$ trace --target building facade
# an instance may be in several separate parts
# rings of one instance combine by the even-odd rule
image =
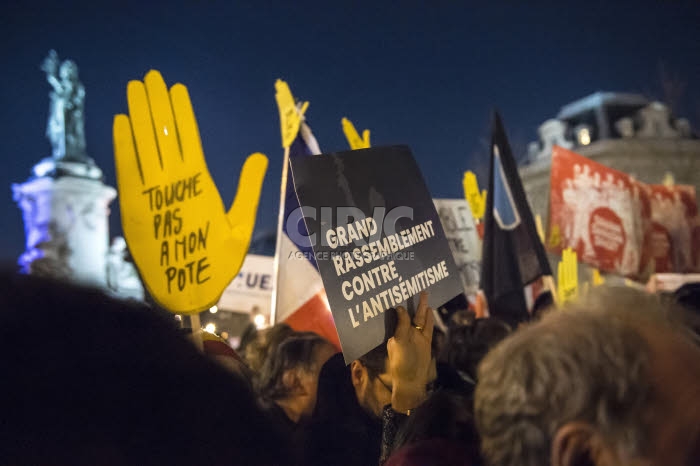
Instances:
[[[534,213],[539,214],[545,223],[548,219],[550,168],[552,146],[557,145],[574,151],[604,165],[629,174],[645,183],[660,184],[671,175],[675,184],[693,185],[700,193],[700,140],[692,131],[688,120],[675,118],[663,103],[651,101],[640,95],[632,94],[598,92],[563,107],[556,118],[545,121],[538,130],[539,140],[528,145],[527,162],[520,167],[520,173],[527,196]]]

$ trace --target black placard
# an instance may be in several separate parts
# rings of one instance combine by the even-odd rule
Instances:
[[[291,159],[291,166],[294,184],[340,339],[346,364],[363,355],[384,341],[393,332],[392,317],[386,310],[401,305],[414,308],[409,301],[424,289],[429,289],[429,305],[435,309],[463,291],[461,280],[432,199],[410,150],[405,146],[390,146]]]

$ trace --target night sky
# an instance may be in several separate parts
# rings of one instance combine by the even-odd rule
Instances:
[[[661,99],[659,63],[688,84],[677,113],[690,119],[697,132],[700,120],[700,2],[579,2],[572,7],[521,6],[509,1],[486,7],[468,7],[459,2],[262,1],[240,2],[195,0],[183,2],[50,2],[4,2],[0,10],[0,151],[2,155],[0,209],[2,224],[0,261],[15,261],[25,247],[21,212],[12,199],[11,183],[26,181],[33,164],[51,153],[45,135],[49,87],[39,66],[51,47],[77,62],[86,91],[86,129],[88,153],[104,171],[106,183],[115,186],[111,133],[113,115],[127,112],[126,87],[128,80],[141,79],[150,68],[159,69],[169,85],[180,82],[188,86],[199,124],[208,165],[226,205],[230,204],[244,157],[261,150],[271,158],[258,215],[257,232],[276,228],[282,153],[273,84],[278,77],[287,80],[296,97],[310,101],[307,117],[323,151],[347,149],[339,119],[347,115],[359,129],[370,128],[373,145],[406,144],[412,148],[434,197],[462,197],[461,172],[472,168],[484,184],[488,159],[485,147],[491,109],[499,107],[515,147],[524,150],[527,142],[535,139],[538,125],[556,114],[562,105],[599,90],[638,92]],[[117,200],[112,204],[111,235],[121,234]],[[388,3],[405,3],[403,9]]]

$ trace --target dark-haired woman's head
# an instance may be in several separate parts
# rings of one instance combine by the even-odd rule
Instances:
[[[315,408],[319,374],[322,366],[336,351],[328,341],[313,333],[298,333],[287,338],[278,345],[273,353],[269,354],[260,372],[257,382],[257,389],[259,396],[265,400],[273,402],[282,408],[292,421],[297,422],[310,416]]]
[[[284,323],[278,323],[264,331],[257,332],[253,340],[246,347],[244,355],[249,367],[256,373],[260,372],[265,362],[269,356],[275,353],[277,347],[286,339],[296,333],[290,326]]]

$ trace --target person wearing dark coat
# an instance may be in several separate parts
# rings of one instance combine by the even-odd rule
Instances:
[[[351,379],[350,368],[346,366],[342,354],[336,354],[322,368],[319,378],[316,408],[308,427],[305,447],[306,455],[306,464],[310,466],[358,466],[377,465],[379,456],[382,434],[381,420],[368,412],[359,403]]]
[[[311,420],[306,441],[306,463],[310,466],[364,466],[381,464],[390,448],[398,428],[411,411],[419,406],[427,396],[429,382],[435,378],[435,361],[431,354],[431,345],[433,333],[433,312],[427,305],[427,293],[422,293],[413,321],[405,309],[400,307],[395,310],[397,318],[396,330],[393,337],[346,367],[341,354],[331,358],[322,369],[319,378],[317,405]]]

